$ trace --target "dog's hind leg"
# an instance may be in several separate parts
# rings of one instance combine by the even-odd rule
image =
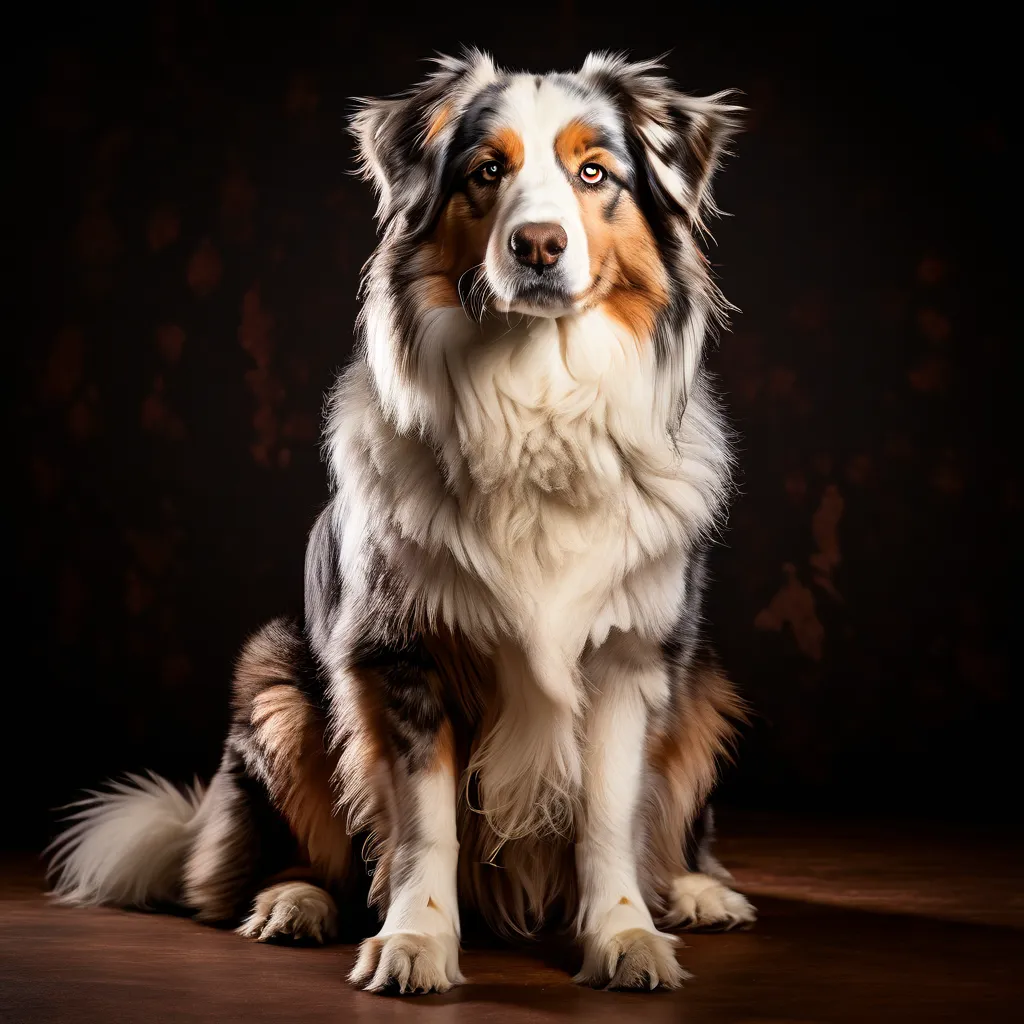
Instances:
[[[710,851],[713,834],[711,812],[705,803],[716,778],[718,759],[727,755],[734,731],[733,719],[743,718],[742,707],[727,678],[712,663],[704,662],[677,669],[672,705],[661,727],[653,731],[649,745],[649,787],[646,811],[645,893],[663,926],[723,930],[752,925],[757,913],[745,897],[725,884],[732,878]]]
[[[234,688],[234,720],[221,766],[204,801],[202,824],[185,868],[185,902],[205,921],[229,921],[247,915],[239,933],[261,940],[284,938],[328,939],[336,932],[337,908],[334,897],[347,884],[352,845],[341,818],[334,813],[331,760],[325,752],[324,725],[316,697],[317,678],[308,663],[304,637],[294,624],[275,619],[247,642],[237,665]]]

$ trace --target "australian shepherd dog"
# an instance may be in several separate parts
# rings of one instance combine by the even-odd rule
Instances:
[[[606,987],[672,988],[685,978],[669,928],[748,926],[755,913],[710,851],[709,793],[743,707],[700,637],[707,550],[730,494],[730,441],[703,363],[705,340],[721,326],[727,309],[698,241],[713,204],[710,181],[741,112],[726,93],[700,98],[679,92],[655,65],[594,53],[573,73],[508,73],[478,50],[455,58],[442,58],[426,81],[398,97],[361,101],[352,121],[362,172],[377,191],[380,242],[365,268],[356,354],[330,395],[324,442],[333,494],[308,537],[303,619],[271,621],[248,641],[238,659],[224,759],[208,787],[181,791],[155,776],[130,777],[84,799],[52,850],[53,893],[66,903],[150,906],[172,902],[257,940],[335,936],[351,881],[373,865],[369,896],[384,924],[362,944],[350,979],[369,990],[443,991],[460,981],[460,908],[508,934],[566,923],[583,949],[579,982]]]

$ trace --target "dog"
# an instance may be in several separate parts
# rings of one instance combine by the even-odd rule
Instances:
[[[742,114],[729,92],[699,98],[679,92],[656,64],[595,52],[573,73],[508,73],[480,50],[442,58],[424,82],[397,97],[360,101],[351,121],[362,174],[377,190],[379,242],[364,271],[356,353],[328,399],[324,446],[333,494],[308,536],[303,619],[270,621],[242,649],[233,681],[233,717],[219,768],[207,789],[180,790],[156,776],[131,776],[85,798],[50,852],[54,895],[66,904],[175,905],[255,939],[330,939],[363,857],[373,867],[368,899],[382,912],[381,931],[363,942],[349,980],[372,991],[443,992],[460,981],[460,910],[472,910],[500,933],[529,935],[559,923],[573,930],[582,950],[581,983],[614,988],[676,988],[685,977],[670,928],[748,926],[756,914],[711,852],[710,794],[721,758],[728,757],[745,708],[700,635],[707,553],[731,494],[731,440],[704,364],[705,343],[724,325],[729,307],[713,280],[698,238],[714,208],[710,181]]]

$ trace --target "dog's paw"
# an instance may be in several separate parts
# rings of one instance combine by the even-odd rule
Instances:
[[[607,938],[592,936],[584,939],[584,962],[580,973],[573,978],[576,983],[612,989],[635,989],[676,988],[690,976],[678,963],[675,953],[676,937],[642,928],[630,928]]]
[[[729,888],[716,879],[702,873],[688,873],[675,878],[669,896],[669,907],[662,921],[663,926],[691,929],[730,930],[749,927],[756,921],[756,910],[743,895]]]
[[[263,942],[282,939],[301,940],[313,940],[320,943],[335,937],[337,926],[337,910],[334,900],[326,891],[310,883],[293,881],[280,883],[263,890],[256,898],[252,913],[237,930],[240,935]]]
[[[444,992],[465,980],[458,968],[458,938],[454,935],[437,936],[414,932],[398,932],[390,935],[379,935],[364,940],[360,947],[356,963],[349,976],[350,982],[372,992],[396,991],[401,994]]]

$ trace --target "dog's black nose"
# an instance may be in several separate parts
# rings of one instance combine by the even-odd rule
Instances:
[[[518,262],[533,269],[539,274],[556,264],[568,243],[566,232],[560,225],[548,222],[526,224],[520,227],[511,235],[510,246]]]

